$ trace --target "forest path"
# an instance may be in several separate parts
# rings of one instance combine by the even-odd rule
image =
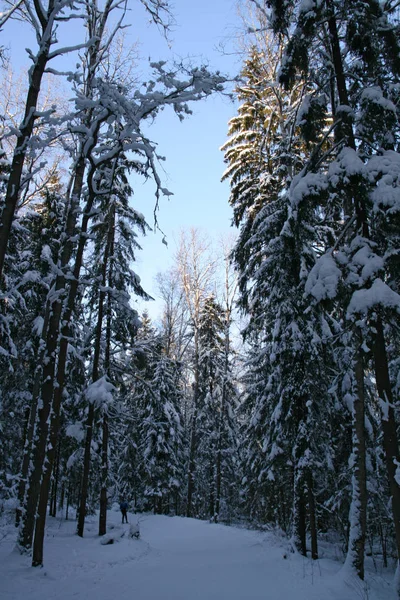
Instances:
[[[263,533],[183,518],[147,515],[129,515],[132,522],[139,522],[141,534],[140,540],[119,537],[124,530],[128,531],[129,525],[120,526],[118,513],[110,512],[109,525],[113,526],[119,541],[111,545],[101,545],[97,534],[97,522],[93,517],[87,525],[83,540],[75,535],[76,522],[62,522],[49,518],[45,551],[46,566],[40,570],[29,567],[29,559],[12,550],[11,540],[0,547],[0,597],[4,600],[260,600],[353,600],[365,597],[361,585],[343,576],[339,563],[326,559],[315,562],[286,552],[284,542],[270,533]],[[375,577],[368,584],[370,600],[388,600],[393,597],[387,583]]]

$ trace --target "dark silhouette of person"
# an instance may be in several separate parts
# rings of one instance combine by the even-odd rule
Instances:
[[[125,520],[125,522],[128,523],[127,516],[128,504],[126,501],[122,501],[120,504],[120,508],[122,515],[122,525],[124,522],[124,518]]]

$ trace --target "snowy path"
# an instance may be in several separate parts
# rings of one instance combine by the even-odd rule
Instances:
[[[32,569],[27,558],[13,552],[11,542],[0,546],[0,599],[6,600],[226,600],[351,600],[365,597],[361,589],[343,581],[343,577],[337,575],[340,564],[324,559],[315,563],[297,556],[289,555],[287,559],[283,559],[284,549],[273,535],[207,523],[190,519],[147,515],[139,516],[141,540],[122,539],[113,545],[102,546],[96,534],[97,522],[89,523],[84,540],[74,535],[75,522],[61,523],[51,519],[45,549],[46,566],[42,569]],[[387,600],[393,598],[388,585],[376,575],[369,583],[369,600]],[[110,513],[110,521],[118,524],[118,514]]]

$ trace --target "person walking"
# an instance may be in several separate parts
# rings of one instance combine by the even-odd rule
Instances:
[[[124,518],[125,520],[125,522],[128,523],[127,516],[128,504],[124,499],[120,504],[120,508],[122,515],[122,525],[124,522]]]

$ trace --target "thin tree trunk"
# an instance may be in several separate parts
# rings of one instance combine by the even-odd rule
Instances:
[[[225,311],[225,320],[224,359],[224,377],[222,389],[220,412],[219,416],[217,449],[216,472],[216,491],[215,514],[215,518],[216,522],[219,521],[221,497],[222,477],[222,461],[223,439],[223,424],[225,419],[226,405],[227,383],[229,375],[230,334],[230,319],[231,312],[228,304],[229,292],[228,270],[226,268],[225,275],[225,283],[226,299],[227,305]]]
[[[216,493],[215,504],[215,515],[214,513],[215,522],[219,521],[220,508],[221,494],[221,484],[222,476],[221,472],[222,458],[222,449],[221,430],[221,426],[219,427],[218,444],[217,449],[216,472],[216,490],[215,495]]]
[[[306,516],[304,492],[304,472],[300,469],[295,468],[293,496],[293,540],[296,550],[306,557]]]
[[[20,477],[18,488],[18,507],[16,513],[16,525],[19,526],[22,515],[22,510],[26,503],[25,495],[27,482],[29,477],[29,468],[33,453],[34,445],[35,428],[42,375],[42,367],[46,344],[45,344],[50,314],[50,305],[48,301],[46,303],[44,321],[41,334],[41,338],[36,360],[37,360],[37,366],[35,371],[30,412],[26,430]],[[19,539],[19,544],[21,548],[30,548],[32,538],[30,535],[30,542],[26,543]],[[32,536],[33,534],[33,527],[34,519],[32,519]]]
[[[350,526],[348,552],[346,560],[356,571],[362,580],[364,576],[364,557],[366,526],[366,480],[364,420],[365,408],[364,385],[364,373],[362,351],[358,349],[355,367],[355,375],[357,387],[357,396],[354,401],[353,416],[353,452],[355,464],[353,474],[353,494],[350,521]],[[328,24],[331,42],[333,62],[340,105],[350,107],[337,27],[336,19],[332,0],[328,0],[328,4],[331,14]],[[354,213],[356,217],[357,227],[365,238],[370,238],[365,199],[362,193],[351,194]],[[340,115],[343,124],[341,126],[348,145],[356,151],[356,147],[351,119],[343,111]],[[349,215],[351,210],[349,194],[349,201],[345,208]],[[359,337],[358,331],[355,336]]]
[[[108,416],[104,412],[102,426],[102,447],[101,458],[102,462],[101,469],[101,483],[102,481],[100,496],[100,505],[99,528],[99,535],[101,536],[106,533],[107,516],[107,487],[108,465]]]
[[[96,382],[99,378],[99,374],[101,351],[101,341],[103,326],[105,291],[107,272],[108,260],[111,247],[111,237],[113,233],[109,231],[103,261],[102,267],[101,288],[99,294],[98,315],[97,320],[92,373],[92,383]],[[78,526],[78,536],[83,537],[86,508],[86,503],[88,491],[88,484],[90,468],[90,452],[93,429],[94,409],[94,403],[90,402],[88,418],[86,426],[87,428],[82,482]],[[103,421],[103,443],[102,456],[104,452],[104,443],[107,463],[108,427],[108,423]],[[102,514],[101,516],[104,526],[106,525],[106,515]],[[102,484],[102,494],[106,496],[106,490]],[[105,509],[106,511],[107,500],[105,500]],[[102,526],[99,525],[99,532]],[[104,509],[104,503],[102,507]]]
[[[108,443],[109,437],[108,416],[105,409],[103,416],[102,432],[101,475],[100,509],[99,524],[99,535],[103,535],[106,533],[107,519],[107,491],[108,469]],[[105,262],[110,262],[108,280],[108,289],[112,289],[113,285],[113,265],[115,232],[115,205],[113,205],[110,211],[110,218],[107,245],[108,249],[105,259]],[[111,335],[112,333],[112,317],[111,294],[109,290],[107,296],[106,323],[105,358],[104,359],[104,371],[110,378]],[[112,258],[108,261],[108,257]]]
[[[59,510],[62,512],[64,508],[65,489],[65,478],[63,477],[61,486],[60,499],[59,506]]]
[[[374,359],[376,383],[380,400],[381,412],[381,421],[383,436],[383,444],[387,473],[391,495],[392,503],[392,509],[395,533],[397,555],[400,560],[400,488],[396,480],[397,465],[400,464],[400,458],[397,435],[397,429],[393,405],[393,395],[390,381],[385,340],[384,335],[383,324],[380,315],[375,322],[376,333],[374,347]]]
[[[210,470],[209,493],[209,505],[208,509],[209,513],[209,518],[214,521],[215,513],[215,489],[214,466],[214,462],[213,458],[210,457],[210,464],[209,466]]]
[[[353,441],[352,445],[353,453],[353,471],[352,498],[349,521],[350,527],[348,549],[346,560],[346,564],[357,573],[360,579],[364,579],[364,557],[366,533],[366,522],[367,500],[366,477],[365,421],[364,369],[362,353],[360,346],[357,352],[355,367],[356,392],[353,403],[353,420],[352,424],[353,434]],[[361,345],[361,336],[359,333],[358,338],[359,346]]]
[[[193,507],[192,507],[194,488],[195,464],[195,458],[197,443],[197,433],[196,429],[197,423],[197,408],[195,405],[192,420],[191,434],[190,445],[190,449],[188,471],[188,484],[187,501],[186,516],[191,518]]]
[[[65,518],[67,522],[69,518],[69,510],[71,494],[71,484],[72,483],[68,482],[67,494],[66,505],[66,514]]]
[[[89,405],[88,414],[86,424],[86,432],[85,445],[82,480],[80,497],[77,533],[80,537],[83,537],[84,528],[86,512],[86,506],[88,491],[88,487],[90,467],[90,458],[93,429],[94,414],[95,410],[93,401]]]
[[[60,9],[54,9],[55,0],[50,0],[46,16],[40,9],[38,15],[42,31],[39,47],[29,78],[29,87],[26,100],[24,118],[19,127],[19,133],[12,161],[4,202],[4,207],[0,217],[0,283],[2,279],[5,258],[12,224],[18,201],[21,187],[21,182],[25,158],[33,131],[35,121],[37,117],[36,113],[41,84],[49,58],[54,25],[54,13]]]
[[[197,417],[198,407],[199,385],[199,366],[198,335],[198,330],[196,326],[194,335],[195,355],[195,366],[193,394],[193,411],[191,433],[189,456],[188,481],[188,488],[187,499],[186,516],[191,518],[193,511],[193,496],[195,484],[195,472],[197,448]]]
[[[61,448],[61,440],[59,439],[57,444],[56,465],[53,481],[51,502],[50,503],[50,515],[56,518],[57,508],[57,493],[58,489],[59,471],[60,460]]]
[[[310,526],[311,548],[311,557],[314,561],[318,559],[318,549],[317,528],[316,519],[315,500],[314,495],[313,476],[310,470],[307,474],[307,486],[308,496],[309,518]]]

